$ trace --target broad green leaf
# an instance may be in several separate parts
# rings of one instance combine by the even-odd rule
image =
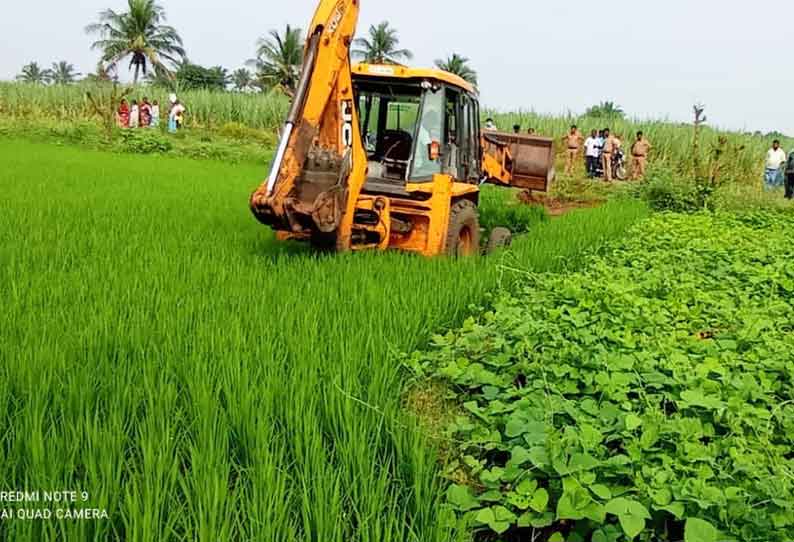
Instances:
[[[713,397],[707,397],[702,390],[686,390],[681,393],[682,406],[686,407],[689,406],[697,406],[709,409],[717,409],[722,408],[726,405],[720,400]]]
[[[509,529],[510,523],[506,521],[501,521],[497,519],[493,508],[486,508],[481,510],[476,514],[475,519],[479,523],[487,525],[490,529],[498,534],[502,534]]]
[[[675,502],[668,505],[662,506],[656,506],[655,508],[660,511],[666,511],[673,515],[679,520],[683,519],[685,512],[685,505],[680,502]]]
[[[530,497],[513,492],[512,492],[507,495],[506,502],[521,511],[527,510],[530,506],[531,501]]]
[[[557,504],[557,508],[556,512],[558,520],[579,520],[585,518],[582,510],[577,507],[575,503],[575,497],[569,493],[564,493],[560,498]]]
[[[503,496],[502,492],[497,489],[493,489],[480,494],[477,498],[479,502],[497,502],[502,500]]]
[[[540,513],[545,511],[548,505],[549,500],[549,496],[548,491],[544,488],[539,488],[535,493],[530,503],[530,507],[536,512]]]
[[[718,531],[710,522],[696,518],[688,518],[685,525],[684,542],[717,542],[718,538]]]
[[[602,484],[596,484],[591,486],[590,485],[590,490],[597,496],[602,499],[607,500],[612,499],[612,493],[610,489],[606,486]]]
[[[531,454],[526,448],[519,446],[512,448],[510,462],[518,466],[520,466],[530,461],[531,461]]]
[[[641,426],[643,422],[640,417],[630,412],[625,419],[625,423],[627,430],[632,431],[636,429]]]
[[[454,484],[447,489],[447,501],[461,511],[468,511],[478,507],[480,505],[477,499],[473,494],[471,487]]]
[[[525,430],[526,426],[526,422],[520,419],[516,418],[512,418],[508,420],[505,429],[505,435],[510,438],[514,438],[519,436],[523,434]]]
[[[537,488],[538,484],[537,480],[533,479],[524,479],[516,486],[515,491],[520,494],[528,496],[532,496]]]
[[[651,517],[648,511],[642,504],[637,501],[620,497],[610,501],[605,506],[605,511],[610,514],[617,516],[622,527],[627,536],[632,539],[644,530],[645,526],[645,520]]]
[[[565,538],[564,537],[561,533],[557,532],[552,535],[552,536],[548,538],[548,542],[565,542]]]
[[[545,448],[546,447],[536,446],[530,449],[530,460],[535,467],[540,469],[544,469],[549,466],[550,462],[548,454]]]
[[[631,514],[618,517],[620,524],[627,536],[631,539],[633,539],[643,531],[645,527],[645,519],[638,516],[630,515]]]

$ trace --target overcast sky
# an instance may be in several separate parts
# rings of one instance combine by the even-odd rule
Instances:
[[[469,57],[480,76],[482,103],[502,110],[529,109],[544,113],[582,112],[587,106],[605,99],[617,102],[632,116],[689,120],[692,103],[704,102],[711,123],[735,129],[781,131],[794,135],[794,66],[790,65],[791,23],[794,19],[794,1],[747,0],[669,0],[646,2],[639,0],[493,0],[482,2],[467,0],[363,0],[359,30],[386,19],[400,31],[401,45],[415,52],[414,65],[423,66],[454,51]],[[173,25],[180,31],[192,62],[236,68],[253,55],[256,39],[272,28],[281,28],[287,23],[306,27],[318,0],[226,0],[217,3],[204,0],[161,0]],[[24,63],[34,60],[47,65],[63,58],[77,65],[81,73],[94,70],[98,56],[88,48],[92,40],[82,30],[104,8],[124,9],[125,0],[29,0],[5,3],[0,23],[0,79],[12,79]]]

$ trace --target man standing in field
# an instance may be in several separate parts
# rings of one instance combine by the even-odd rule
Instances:
[[[604,143],[601,155],[602,159],[602,165],[604,173],[604,177],[607,182],[611,182],[613,177],[612,164],[612,158],[613,154],[617,149],[617,144],[615,139],[611,134],[610,129],[606,128],[603,132]]]
[[[631,150],[632,156],[632,171],[631,180],[643,180],[646,173],[648,155],[652,147],[648,140],[644,138],[644,133],[640,130],[637,134],[637,138],[633,145]]]
[[[597,168],[601,144],[597,130],[592,130],[591,134],[584,143],[587,174],[589,178],[594,178],[597,173]]]
[[[775,189],[778,185],[778,175],[779,177],[781,167],[786,163],[787,159],[786,153],[781,149],[779,140],[774,140],[772,147],[767,153],[765,168],[765,189],[770,190]]]
[[[566,147],[566,156],[565,175],[573,175],[574,166],[581,149],[582,141],[582,137],[576,125],[572,125],[568,134],[563,137],[563,142]]]

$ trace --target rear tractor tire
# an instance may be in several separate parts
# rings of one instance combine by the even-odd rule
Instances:
[[[510,246],[512,242],[512,233],[509,229],[502,227],[496,227],[491,231],[486,248],[486,254],[491,254],[500,249],[505,248]]]
[[[480,231],[478,213],[476,205],[468,200],[461,200],[453,204],[450,214],[448,233],[446,243],[446,252],[448,256],[454,257],[477,256],[480,251]]]

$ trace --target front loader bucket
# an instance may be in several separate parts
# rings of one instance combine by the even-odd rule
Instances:
[[[554,164],[554,143],[552,139],[533,135],[513,134],[497,132],[490,132],[484,135],[486,152],[495,156],[511,174],[510,186],[523,189],[546,192],[555,175]]]

